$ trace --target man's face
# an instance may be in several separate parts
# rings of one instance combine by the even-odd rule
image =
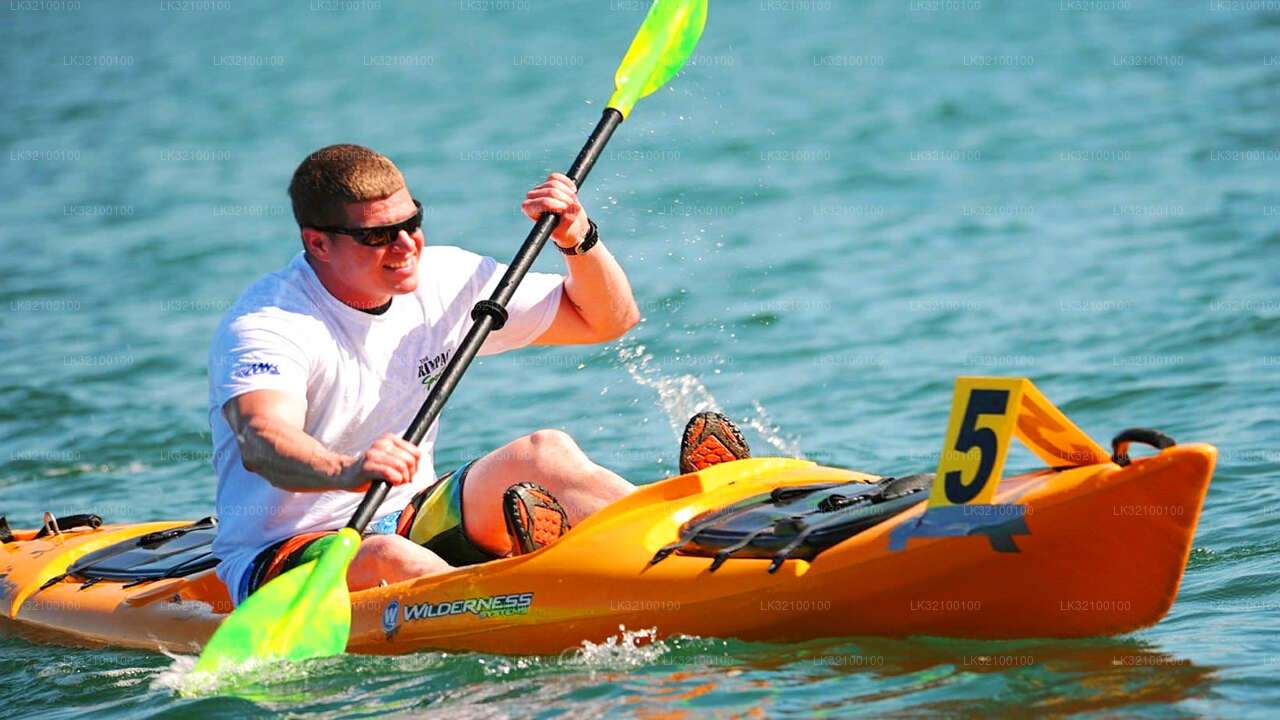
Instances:
[[[370,247],[357,243],[351,236],[332,233],[328,234],[328,256],[325,260],[334,277],[348,293],[364,298],[378,298],[409,293],[415,290],[418,284],[418,264],[424,242],[424,231],[420,228],[411,235],[401,231],[395,241],[382,247]],[[406,186],[383,199],[345,204],[346,220],[344,227],[355,228],[391,225],[412,217],[418,211]]]

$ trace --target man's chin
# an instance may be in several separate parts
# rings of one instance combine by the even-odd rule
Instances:
[[[419,284],[419,279],[415,276],[407,278],[391,285],[386,288],[388,293],[394,295],[402,295],[411,293],[415,291]]]

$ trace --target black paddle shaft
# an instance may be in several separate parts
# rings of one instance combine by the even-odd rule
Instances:
[[[474,323],[440,377],[430,390],[423,404],[402,438],[418,445],[442,411],[443,407],[491,331],[502,327],[507,317],[505,308],[561,218],[558,214],[548,213],[541,216],[531,230],[490,298],[475,305],[472,312]],[[566,174],[580,188],[615,130],[623,120],[622,114],[613,108],[606,108],[591,135]],[[386,481],[374,481],[347,526],[362,533],[384,500],[390,486]]]

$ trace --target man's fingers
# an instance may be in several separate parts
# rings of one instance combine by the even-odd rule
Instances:
[[[396,435],[388,434],[378,440],[374,445],[385,451],[409,458],[415,461],[420,458],[421,453],[420,449],[417,445],[408,442]]]
[[[548,182],[555,182],[563,185],[572,191],[576,192],[576,184],[567,176],[558,172],[552,172],[548,177]]]
[[[394,485],[411,481],[415,475],[418,462],[418,458],[410,451],[400,447],[390,441],[383,443],[381,441],[371,448],[367,456],[370,461],[366,466],[365,471],[371,471],[374,466],[383,471],[389,469],[395,473],[395,478],[389,475],[385,478]]]
[[[570,190],[559,187],[541,187],[531,190],[526,196],[526,200],[531,200],[545,198],[552,198],[560,200],[567,203],[572,203],[577,199],[575,194]]]
[[[395,446],[391,455],[394,459],[397,467],[402,469],[406,477],[411,480],[415,474],[418,463],[418,458],[411,453]]]
[[[398,435],[388,433],[375,441],[363,455],[360,460],[359,477],[362,482],[352,490],[365,493],[373,481],[384,481],[394,486],[411,483],[415,478],[422,450],[416,445],[406,441]]]
[[[404,463],[380,458],[366,463],[362,473],[371,480],[384,480],[393,486],[404,484],[412,480],[412,475]]]
[[[532,220],[538,220],[546,211],[539,202],[527,200],[521,204],[521,210]]]
[[[535,218],[546,212],[562,213],[573,207],[565,201],[553,198],[541,198],[536,200],[529,200],[522,203],[522,210],[528,215]]]
[[[576,193],[576,185],[566,176],[559,173],[551,173],[546,181],[528,192],[521,208],[525,215],[536,222],[547,213],[554,213],[561,216],[555,231],[555,237],[560,238],[572,228],[577,220],[583,215],[584,210]]]
[[[548,182],[539,186],[535,189],[544,189],[562,193],[569,195],[576,195],[576,190],[571,184],[565,183]]]
[[[406,440],[399,436],[392,435],[389,436],[394,444],[398,447],[408,452],[416,459],[420,459],[421,455],[421,448],[417,445]]]
[[[559,189],[532,190],[523,202],[525,203],[551,201],[560,203],[565,207],[579,207],[580,203],[575,195]]]
[[[571,182],[547,181],[537,186],[529,191],[530,196],[537,194],[549,192],[561,194],[566,198],[571,198],[576,196],[576,188]]]
[[[577,216],[577,212],[566,206],[552,201],[549,205],[537,204],[530,204],[522,206],[522,210],[526,216],[535,221],[539,220],[545,214],[549,212],[557,214],[561,216],[561,224],[572,221]]]

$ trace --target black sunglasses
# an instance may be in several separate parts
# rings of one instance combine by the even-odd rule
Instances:
[[[408,219],[392,225],[359,228],[327,227],[316,226],[315,229],[325,232],[349,235],[359,244],[370,247],[380,247],[388,245],[396,240],[401,229],[411,236],[422,226],[423,210],[419,201],[413,200],[417,212]]]

